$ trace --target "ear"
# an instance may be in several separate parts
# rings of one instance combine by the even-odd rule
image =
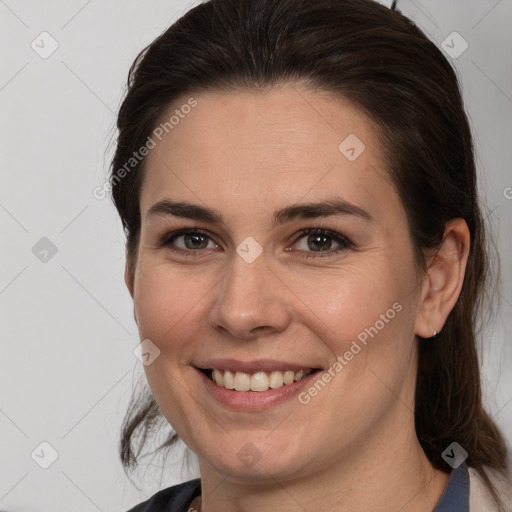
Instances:
[[[124,277],[125,283],[127,287],[132,298],[133,300],[134,296],[134,278],[133,271],[131,271],[128,264],[126,264],[125,269]],[[134,319],[137,324],[137,320],[135,308],[134,306]]]
[[[441,331],[449,314],[457,302],[463,283],[470,246],[470,233],[466,222],[460,218],[456,218],[446,223],[442,246],[432,254],[427,262],[427,274],[423,280],[421,298],[415,324],[415,332],[419,337],[428,338]]]
[[[133,300],[134,294],[134,278],[133,273],[130,269],[128,264],[126,264],[125,269],[124,277],[125,283],[127,287],[132,298]]]

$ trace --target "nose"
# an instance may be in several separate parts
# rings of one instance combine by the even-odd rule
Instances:
[[[284,331],[290,323],[292,316],[290,291],[279,277],[275,271],[268,266],[263,253],[253,263],[248,263],[237,255],[231,269],[224,277],[218,287],[215,288],[217,294],[209,316],[210,323],[213,328],[228,333],[235,339],[251,340],[259,336],[272,334]]]

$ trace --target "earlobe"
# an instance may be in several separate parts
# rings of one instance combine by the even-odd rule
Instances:
[[[419,337],[430,338],[436,333],[440,333],[449,314],[455,305],[461,291],[465,273],[470,246],[470,233],[466,222],[460,218],[456,218],[446,223],[443,241],[438,250],[431,256],[427,266],[427,274],[424,280],[415,328],[415,332]]]

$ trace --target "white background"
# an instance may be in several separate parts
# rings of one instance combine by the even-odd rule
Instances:
[[[166,0],[137,1],[131,0],[70,0],[66,1],[0,0],[0,236],[0,308],[1,332],[0,379],[0,510],[10,512],[93,511],[123,512],[160,489],[197,475],[181,471],[181,450],[174,451],[163,474],[155,464],[135,475],[141,490],[137,491],[122,472],[117,453],[120,423],[134,383],[143,373],[132,352],[139,339],[132,314],[131,299],[124,285],[124,244],[120,222],[109,199],[95,200],[91,191],[105,182],[112,153],[110,143],[115,133],[115,114],[121,100],[128,70],[137,53],[195,3]],[[483,333],[483,375],[487,408],[512,443],[512,211],[511,132],[512,94],[511,47],[512,0],[421,0],[401,0],[398,8],[417,22],[438,45],[455,30],[470,44],[467,50],[454,61],[463,82],[463,92],[474,131],[488,219],[495,228],[502,265],[499,311],[491,327]],[[43,440],[51,444],[60,457],[47,469],[41,469],[30,456]],[[42,59],[30,46],[44,30],[50,33],[60,46],[48,59]],[[44,264],[32,252],[32,248],[42,237],[48,237],[59,251]]]

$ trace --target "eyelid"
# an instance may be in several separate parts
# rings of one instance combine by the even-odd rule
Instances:
[[[321,251],[307,251],[284,249],[289,252],[307,253],[306,259],[308,258],[329,257],[340,253],[341,251],[355,248],[355,244],[348,238],[342,234],[324,227],[321,222],[314,227],[304,228],[300,230],[292,236],[293,240],[292,245],[294,245],[300,240],[305,237],[315,233],[327,236],[333,240],[341,246],[333,250]],[[166,233],[160,237],[159,246],[167,248],[173,252],[190,256],[199,257],[212,250],[210,249],[198,249],[200,250],[189,249],[173,248],[169,247],[172,241],[180,236],[191,234],[199,234],[209,239],[218,246],[221,246],[215,241],[215,237],[208,231],[197,227],[189,227],[180,228]]]
[[[168,247],[174,239],[184,235],[191,234],[198,234],[203,236],[209,239],[213,242],[218,246],[220,245],[215,240],[212,234],[208,231],[200,228],[194,227],[184,227],[166,233],[160,237],[159,242],[159,247]],[[176,249],[171,249],[172,251],[182,253],[200,253],[206,249],[197,250],[185,249],[178,248]]]
[[[324,235],[330,238],[343,245],[350,246],[354,246],[353,242],[344,235],[338,232],[331,230],[327,228],[319,227],[315,227],[311,228],[307,228],[303,229],[299,232],[297,237],[294,243],[295,243],[299,240],[305,236],[309,235],[314,234]]]

